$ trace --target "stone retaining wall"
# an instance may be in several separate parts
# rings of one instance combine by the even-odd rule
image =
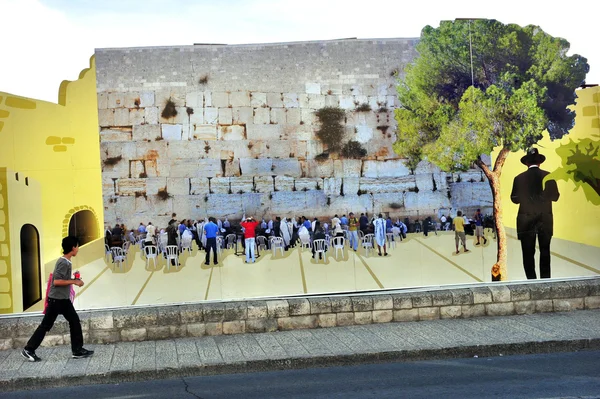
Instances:
[[[450,318],[463,318],[566,311],[600,308],[600,278],[585,278],[580,280],[513,284],[492,284],[463,288],[376,294],[278,299],[174,305],[99,311],[84,311],[80,313],[85,342],[98,344],[125,341],[139,341],[210,335],[254,333],[309,328],[322,328],[363,324],[427,320]],[[0,350],[23,347],[41,321],[42,315],[0,317]],[[43,346],[63,345],[70,342],[68,323],[62,317],[43,341]]]

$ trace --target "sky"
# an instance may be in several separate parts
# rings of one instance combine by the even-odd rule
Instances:
[[[337,39],[351,37],[365,38],[418,37],[426,24],[437,27],[440,21],[458,18],[487,18],[522,25],[536,24],[549,34],[567,39],[571,44],[570,54],[577,53],[587,58],[591,68],[585,82],[600,84],[600,37],[599,20],[600,2],[593,0],[535,2],[526,0],[483,1],[463,0],[381,0],[375,1],[339,0],[60,0],[0,0],[0,30],[2,37],[0,56],[0,91],[53,102],[57,101],[59,85],[62,80],[75,80],[82,69],[88,67],[95,48],[172,45],[190,45],[194,43],[218,43],[235,44]]]

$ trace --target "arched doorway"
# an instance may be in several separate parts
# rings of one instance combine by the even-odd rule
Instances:
[[[98,238],[98,229],[96,217],[92,211],[88,210],[80,210],[72,215],[69,224],[68,233],[69,235],[78,237],[80,245],[83,245],[94,240],[94,239]]]
[[[30,224],[26,224],[21,227],[20,236],[21,260],[23,312],[42,299],[41,274],[41,263],[40,250],[39,233],[35,226]]]

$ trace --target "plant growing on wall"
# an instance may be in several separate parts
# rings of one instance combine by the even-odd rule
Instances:
[[[356,111],[359,112],[368,112],[372,110],[371,106],[367,103],[362,103],[356,107]]]
[[[176,109],[176,105],[175,104],[171,98],[169,98],[166,102],[163,110],[161,114],[162,118],[167,119],[174,118],[178,113]]]
[[[341,151],[341,155],[346,158],[350,158],[359,159],[363,158],[367,155],[367,151],[360,142],[353,140],[349,140],[343,147]]]
[[[492,192],[497,239],[497,260],[492,269],[499,270],[503,280],[507,278],[506,268],[507,252],[500,193],[500,178],[505,161],[510,152],[527,149],[539,140],[546,128],[552,139],[557,139],[568,133],[574,123],[574,112],[568,107],[575,103],[575,89],[582,84],[589,67],[585,58],[578,55],[568,56],[569,44],[565,39],[551,37],[536,26],[505,25],[495,20],[442,22],[437,29],[428,26],[424,28],[417,49],[419,56],[412,65],[407,68],[405,78],[397,88],[401,107],[394,112],[399,127],[394,150],[409,161],[408,165],[412,170],[421,159],[427,160],[447,171],[465,170],[474,162],[487,177]],[[487,167],[480,154],[490,154],[494,148],[500,148],[492,169]]]
[[[162,200],[165,201],[169,198],[173,197],[168,193],[168,192],[166,187],[162,188],[160,188],[157,193],[157,197]]]
[[[344,136],[344,127],[342,123],[345,116],[345,112],[343,109],[336,107],[325,107],[316,111],[316,115],[320,123],[320,127],[316,133],[317,138],[322,142],[327,145],[329,151],[337,151],[340,149]]]
[[[109,157],[104,160],[104,165],[108,166],[112,166],[117,164],[118,163],[122,160],[122,156],[120,155],[119,155],[115,157]]]

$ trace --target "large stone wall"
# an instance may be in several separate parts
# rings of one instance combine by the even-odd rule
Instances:
[[[256,216],[330,216],[334,213],[361,212],[388,212],[395,216],[419,217],[438,214],[451,208],[489,206],[491,199],[487,182],[479,180],[479,172],[470,171],[478,177],[455,184],[450,176],[423,162],[413,174],[392,150],[396,129],[393,111],[399,105],[396,95],[396,76],[415,56],[415,39],[380,39],[246,45],[203,45],[153,48],[101,49],[96,51],[98,100],[105,214],[107,223],[122,222],[132,226],[142,222],[165,223],[173,211],[182,217],[202,218],[208,215],[238,217],[243,210]],[[326,106],[340,107],[346,111],[345,126],[346,138],[360,141],[368,152],[364,159],[343,159],[335,155],[321,161],[314,159],[326,149],[314,134],[319,127],[314,112]],[[173,102],[177,115],[162,117],[169,99]],[[358,111],[357,106],[367,103],[371,111]],[[169,194],[159,197],[160,190]]]

